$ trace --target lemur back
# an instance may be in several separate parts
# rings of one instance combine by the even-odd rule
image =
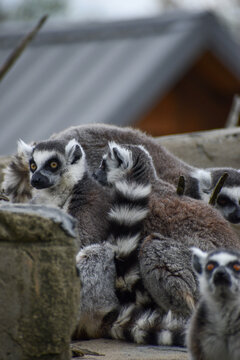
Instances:
[[[240,223],[240,208],[239,204],[240,196],[240,174],[238,170],[230,168],[206,169],[200,169],[191,166],[181,160],[169,152],[155,139],[138,130],[130,128],[124,128],[111,125],[99,124],[91,124],[71,127],[57,134],[52,135],[50,139],[59,140],[63,139],[68,141],[74,138],[81,144],[86,154],[87,161],[90,167],[91,174],[96,169],[105,150],[107,143],[112,140],[120,144],[144,145],[152,157],[155,168],[157,173],[160,178],[172,184],[176,187],[178,183],[179,175],[183,175],[185,179],[185,194],[191,197],[208,202],[212,191],[216,184],[215,176],[217,171],[220,177],[226,170],[229,175],[228,181],[232,180],[230,185],[226,182],[221,191],[224,196],[224,200],[220,198],[216,205],[216,207],[227,220],[234,223]],[[26,161],[20,150],[17,156],[13,157],[11,162],[5,170],[3,188],[12,202],[27,201],[31,196],[31,191],[26,174],[22,169],[26,168]]]
[[[190,354],[192,360],[238,360],[240,357],[240,252],[235,250],[218,249],[209,253],[204,252],[197,248],[193,248],[193,267],[199,280],[201,297],[198,306],[191,319],[187,337],[187,343]]]
[[[222,198],[220,197],[216,204],[217,210],[229,221],[233,223],[240,223],[240,171],[237,169],[223,167],[221,168],[212,168],[200,169],[192,166],[183,161],[172,154],[158,141],[152,137],[138,130],[128,127],[124,128],[111,125],[99,124],[92,124],[91,126],[87,125],[83,125],[69,128],[57,134],[53,135],[53,138],[65,138],[70,139],[75,136],[86,151],[86,155],[92,171],[98,166],[100,159],[104,152],[104,147],[110,140],[120,144],[143,145],[150,154],[155,168],[159,178],[172,184],[176,187],[178,183],[179,175],[183,175],[185,179],[185,194],[191,197],[208,203],[214,188],[224,172],[228,172],[228,178],[224,184],[221,192]]]
[[[221,246],[239,248],[240,244],[238,238],[231,229],[228,222],[224,220],[218,212],[206,204],[184,196],[178,196],[173,186],[163,181],[158,178],[149,153],[141,146],[127,145],[121,146],[111,141],[109,145],[109,151],[104,156],[99,170],[96,174],[96,178],[103,182],[110,184],[118,178],[126,179],[133,176],[140,182],[148,179],[152,185],[152,190],[149,202],[149,213],[144,222],[143,235],[144,240],[141,246],[139,258],[141,272],[145,286],[156,303],[166,311],[170,309],[176,313],[180,313],[187,318],[191,314],[198,295],[197,283],[191,267],[191,259],[190,246],[198,246],[205,250],[209,250]]]

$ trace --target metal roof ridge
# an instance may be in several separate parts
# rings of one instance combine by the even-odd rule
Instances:
[[[208,11],[187,11],[181,10],[179,11],[169,11],[158,16],[144,18],[110,21],[86,22],[66,24],[66,23],[59,24],[49,21],[46,24],[32,43],[34,45],[42,45],[54,43],[63,43],[87,41],[108,40],[119,38],[133,37],[156,36],[167,31],[179,31],[181,28],[186,30],[187,26],[193,26],[195,27],[198,22],[207,22],[211,21],[215,18],[214,14]],[[3,46],[8,43],[16,42],[27,30],[29,23],[19,24],[19,29],[14,23],[14,28],[6,25],[0,25],[0,41]]]

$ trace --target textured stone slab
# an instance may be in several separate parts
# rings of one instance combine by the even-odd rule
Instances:
[[[166,147],[171,152],[183,160],[192,165],[199,167],[213,167],[222,166],[240,168],[240,127],[235,127],[237,128],[222,129],[177,135],[158,137],[159,143]]]
[[[144,359],[151,360],[187,360],[188,358],[186,349],[178,348],[174,348],[155,346],[145,346],[128,343],[120,341],[103,339],[94,340],[82,341],[74,343],[75,346],[80,348],[89,350],[94,353],[98,353],[100,355],[90,355],[86,353],[82,359],[87,360],[121,360],[125,359],[130,360],[140,360]],[[73,360],[77,358],[72,358]]]
[[[0,351],[0,360],[66,360],[70,358],[69,344],[76,320],[78,307],[80,286],[76,271],[75,260],[76,248],[73,236],[73,226],[72,219],[59,210],[45,207],[37,208],[26,205],[22,206],[8,204],[0,207]]]

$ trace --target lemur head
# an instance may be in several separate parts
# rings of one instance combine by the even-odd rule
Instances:
[[[216,205],[215,204],[216,209],[220,211],[223,216],[232,223],[240,223],[240,171],[236,169],[230,168],[212,168],[210,169],[199,169],[194,171],[191,175],[191,183],[189,194],[193,197],[200,199],[208,203],[212,193],[212,192],[218,181],[225,171],[228,175],[228,176],[217,198]]]
[[[103,185],[112,184],[119,180],[126,179],[129,177],[133,180],[144,183],[148,181],[151,177],[156,178],[156,174],[154,166],[151,157],[147,151],[143,146],[139,145],[120,145],[114,142],[109,142],[107,152],[103,155],[101,163],[99,168],[94,175],[97,180]]]
[[[77,181],[81,179],[85,171],[85,154],[79,143],[74,139],[69,141],[59,140],[43,141],[33,146],[27,144],[20,139],[18,143],[18,153],[24,155],[29,162],[30,178],[30,182],[33,187],[37,189],[41,189],[54,188],[64,183],[65,182],[69,186],[73,186]]]
[[[233,250],[218,249],[208,253],[194,247],[192,248],[193,254],[193,268],[199,279],[200,285],[200,291],[203,297],[218,300],[230,299],[240,301],[240,252]]]

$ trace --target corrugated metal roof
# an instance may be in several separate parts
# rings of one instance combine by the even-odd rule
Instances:
[[[59,131],[71,125],[96,122],[114,123],[120,125],[130,124],[154,102],[155,98],[168,90],[200,53],[210,47],[240,79],[240,50],[214,16],[208,13],[194,14],[179,13],[153,19],[126,21],[102,24],[89,24],[57,29],[47,26],[26,50],[0,85],[0,154],[13,153],[16,149],[16,142],[19,137],[27,141],[46,139],[54,132]],[[21,35],[21,30],[15,32],[0,28],[0,59],[2,63]]]

